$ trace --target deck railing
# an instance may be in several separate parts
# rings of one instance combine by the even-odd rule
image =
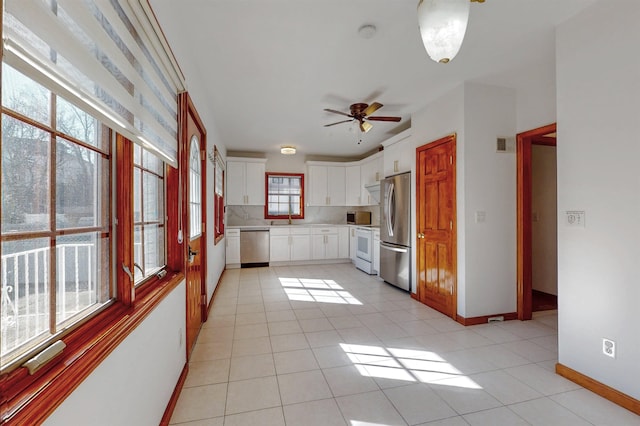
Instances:
[[[50,330],[50,313],[56,312],[55,322],[59,323],[97,302],[95,268],[95,245],[90,243],[58,244],[56,250],[56,269],[55,298],[51,298],[50,271],[50,249],[45,247],[1,255],[1,308],[0,323],[1,343],[0,347],[2,355],[43,336],[48,335]],[[55,309],[50,308],[55,304]]]

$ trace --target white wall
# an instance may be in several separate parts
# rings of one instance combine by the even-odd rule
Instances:
[[[116,425],[157,426],[160,421],[186,361],[184,342],[185,334],[185,285],[183,280],[154,310],[145,321],[128,336],[55,411],[45,422],[46,425],[76,425],[111,426]]]
[[[532,226],[532,289],[550,294],[557,295],[557,199],[556,146],[533,145],[531,158],[532,166],[532,213],[533,217]]]
[[[467,318],[516,311],[516,243],[515,154],[496,153],[496,137],[514,137],[516,126],[516,90],[506,88],[474,83],[465,83],[412,116],[412,138],[414,145],[418,147],[452,133],[457,133],[457,158],[456,181],[457,201],[458,314]],[[486,222],[475,223],[476,211],[485,212]],[[413,277],[413,290],[415,293],[415,277]],[[412,171],[415,176],[415,159]],[[415,217],[412,227],[415,233]],[[412,194],[415,201],[415,187]]]
[[[466,290],[465,313],[467,318],[516,311],[516,162],[514,153],[496,153],[496,137],[515,137],[516,113],[516,90],[508,88],[470,83],[465,83],[465,98],[464,179],[465,209],[457,212],[459,217],[464,214],[464,225],[458,224],[458,228],[465,227],[465,262]],[[475,222],[476,212],[485,212],[485,222]]]
[[[638,47],[640,40],[640,2],[633,0],[602,0],[557,28],[558,192],[559,225],[558,230],[559,362],[639,400],[640,342],[637,326],[640,286],[638,282],[640,227],[640,175],[637,168],[640,155],[640,59]],[[585,210],[586,226],[580,229],[563,225],[563,212],[569,210]],[[612,339],[617,343],[617,359],[604,356],[601,349],[603,336]]]
[[[422,146],[453,133],[457,134],[456,156],[457,160],[457,200],[458,226],[457,246],[458,258],[458,314],[464,316],[465,308],[465,270],[460,266],[465,264],[465,245],[464,216],[460,214],[464,209],[464,172],[465,157],[463,148],[465,135],[464,122],[464,100],[465,94],[464,85],[460,85],[422,110],[412,114],[412,130],[411,139],[414,146],[411,162],[412,166],[411,170],[412,176],[412,200],[416,200],[415,176],[416,172],[415,148]],[[416,280],[416,251],[415,246],[412,251],[412,292],[417,293]],[[415,215],[412,214],[412,235],[416,235],[416,224]]]
[[[550,63],[542,63],[529,66],[521,71],[513,87],[517,87],[517,133],[523,132],[556,122],[556,91],[555,68],[555,60]]]

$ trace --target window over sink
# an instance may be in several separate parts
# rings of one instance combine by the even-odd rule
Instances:
[[[304,174],[266,172],[265,219],[304,219]]]

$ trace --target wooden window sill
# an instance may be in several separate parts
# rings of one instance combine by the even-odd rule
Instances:
[[[0,423],[4,425],[40,424],[52,413],[133,330],[143,321],[164,298],[184,280],[184,274],[180,272],[170,272],[153,287],[139,294],[133,307],[127,307],[120,303],[116,303],[85,323],[63,340],[67,346],[64,351],[31,377],[27,369],[23,367],[0,377]]]

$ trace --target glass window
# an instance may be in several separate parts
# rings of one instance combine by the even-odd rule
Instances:
[[[111,301],[114,296],[110,274],[110,172],[109,131],[97,120],[4,63],[2,69],[2,86],[1,193],[2,203],[0,236],[1,244],[1,345],[0,362],[2,369],[18,363],[31,352],[52,341]]]
[[[165,215],[164,211],[165,197],[164,163],[155,156],[138,145],[134,145],[134,196],[133,216],[134,228],[134,277],[136,285],[140,284],[146,279],[165,267],[166,261],[165,232]]]
[[[189,238],[192,239],[199,237],[202,233],[201,202],[201,171],[200,146],[198,138],[194,135],[191,139],[190,144],[189,175],[189,186],[190,230]]]
[[[277,173],[266,173],[267,178],[266,195],[265,218],[278,219],[304,219],[304,179],[303,174]]]

